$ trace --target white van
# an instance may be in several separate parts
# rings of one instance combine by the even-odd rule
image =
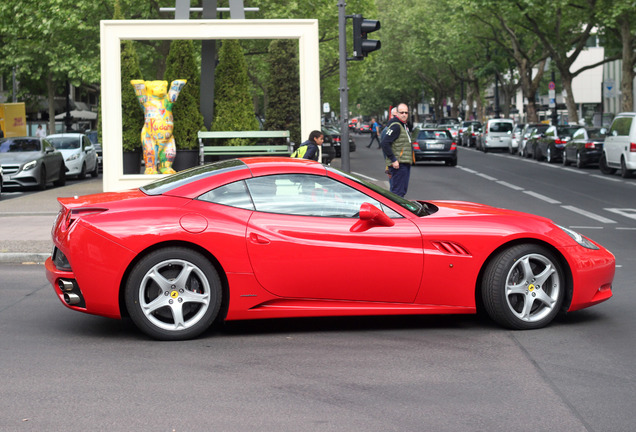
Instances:
[[[486,124],[482,137],[481,144],[481,148],[483,152],[487,152],[492,149],[498,148],[507,150],[512,146],[511,142],[514,123],[512,119],[489,119]]]
[[[636,169],[636,112],[626,112],[624,113],[619,113],[614,119],[612,123],[605,139],[603,153],[599,162],[599,166],[602,173],[607,174],[613,174],[619,168],[622,178],[630,177]]]

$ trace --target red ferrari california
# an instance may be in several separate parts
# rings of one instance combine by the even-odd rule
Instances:
[[[53,227],[54,252],[46,262],[46,274],[62,303],[73,310],[114,318],[129,316],[145,334],[160,340],[179,340],[197,337],[215,321],[289,317],[418,314],[469,314],[483,308],[494,321],[510,329],[535,329],[549,324],[558,312],[575,311],[610,299],[616,262],[613,255],[602,246],[543,217],[468,202],[448,201],[407,201],[381,188],[317,162],[287,158],[242,158],[192,168],[164,178],[139,189],[60,199],[61,208]]]

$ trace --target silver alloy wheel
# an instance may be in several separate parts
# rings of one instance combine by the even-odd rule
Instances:
[[[547,257],[537,252],[523,256],[517,260],[508,273],[505,284],[505,298],[510,311],[520,320],[530,323],[538,322],[550,314],[558,303],[562,288],[556,265]]]
[[[170,259],[158,263],[147,271],[142,280],[139,289],[139,304],[143,313],[148,321],[155,326],[164,330],[173,331],[188,329],[198,323],[205,314],[210,306],[210,298],[211,288],[206,276],[200,268],[191,262],[180,259]]]

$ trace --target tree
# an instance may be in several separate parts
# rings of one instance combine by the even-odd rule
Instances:
[[[174,121],[174,138],[178,149],[194,149],[198,147],[198,132],[204,129],[204,119],[199,110],[200,86],[200,72],[196,62],[193,43],[189,40],[176,40],[171,43],[169,55],[166,60],[166,70],[164,78],[169,84],[176,79],[186,79],[187,83],[183,88],[173,109]]]
[[[15,68],[19,80],[45,82],[47,87],[50,130],[55,130],[55,118],[54,98],[59,88],[65,85],[67,81],[76,86],[82,83],[95,83],[99,81],[99,20],[103,17],[93,1],[79,0],[71,2],[63,0],[49,0],[45,2],[34,0],[3,0],[0,5],[0,70],[7,71]],[[27,92],[27,88],[20,91]]]
[[[300,133],[300,100],[298,54],[298,46],[294,40],[278,39],[270,43],[268,60],[270,72],[267,89],[268,99],[268,104],[266,108],[266,130],[289,130],[291,141],[297,143],[303,142]]]
[[[216,68],[215,85],[215,100],[214,119],[212,125],[212,131],[246,131],[259,129],[250,94],[250,87],[243,50],[238,40],[224,40],[219,53],[219,63]],[[235,146],[248,144],[249,140],[237,138],[229,139],[226,144]]]

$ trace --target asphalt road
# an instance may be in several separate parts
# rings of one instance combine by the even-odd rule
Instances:
[[[636,341],[634,240],[636,236],[636,179],[599,178],[595,169],[579,171],[529,162],[503,154],[484,154],[460,148],[459,166],[454,168],[431,164],[413,167],[409,198],[470,200],[537,213],[587,234],[616,253],[618,267],[614,287],[615,297],[604,304],[562,317],[546,329],[519,332],[504,330],[479,316],[295,319],[230,323],[211,330],[195,341],[159,343],[145,338],[131,323],[80,314],[62,307],[45,278],[41,265],[0,265],[0,364],[4,367],[0,383],[0,431],[84,430],[222,431],[355,431],[634,431],[634,414]],[[385,180],[380,151],[365,149],[366,137],[360,139],[351,160],[351,170],[381,182]]]

